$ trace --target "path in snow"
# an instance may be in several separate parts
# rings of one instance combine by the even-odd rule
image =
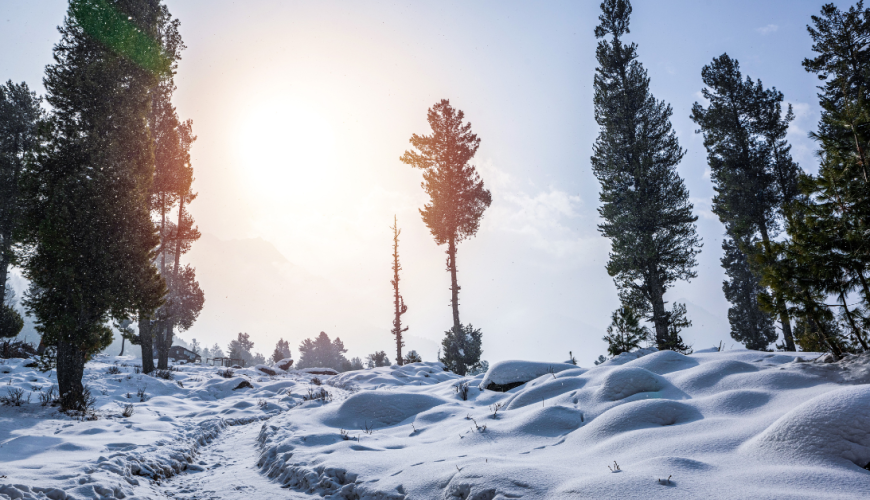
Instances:
[[[246,498],[263,499],[309,499],[318,497],[283,488],[280,484],[270,480],[262,474],[256,464],[259,454],[255,444],[262,422],[256,422],[251,424],[229,427],[211,444],[202,449],[195,466],[191,466],[187,471],[165,482],[161,488],[166,497],[181,500],[216,500]]]

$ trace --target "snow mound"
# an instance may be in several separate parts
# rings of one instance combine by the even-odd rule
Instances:
[[[870,386],[858,386],[841,389],[821,395],[802,404],[781,417],[756,438],[747,448],[769,452],[773,452],[780,457],[788,457],[789,461],[822,461],[843,463],[847,461],[860,467],[866,467],[870,462]]]
[[[629,352],[622,353],[602,363],[597,366],[605,366],[622,365],[643,357],[660,351],[655,347],[648,347]]]
[[[420,413],[445,403],[443,399],[423,394],[408,394],[377,391],[366,391],[350,396],[335,409],[325,412],[322,421],[326,426],[348,429],[383,428],[398,424]]]
[[[618,401],[637,394],[649,392],[653,393],[672,387],[671,383],[662,377],[643,368],[637,367],[617,367],[606,375],[602,385],[597,391],[598,398],[603,401]]]
[[[594,443],[606,439],[615,435],[637,430],[670,426],[681,424],[701,419],[702,415],[694,406],[673,400],[653,399],[632,402],[617,406],[599,416],[583,430],[587,433],[584,437]]]
[[[564,435],[574,431],[584,424],[584,418],[582,412],[576,409],[562,406],[554,406],[544,407],[540,406],[524,414],[516,421],[512,427],[508,427],[503,433],[509,436],[527,435],[552,437]]]
[[[727,377],[736,374],[751,373],[759,371],[759,368],[752,364],[737,360],[731,360],[727,359],[723,360],[712,361],[681,375],[675,380],[680,386],[691,390],[698,391],[714,387]]]
[[[654,351],[642,357],[633,359],[626,363],[631,366],[643,368],[651,372],[661,375],[677,371],[685,370],[700,365],[697,360],[685,355],[669,350],[663,351]]]
[[[378,387],[413,385],[429,385],[460,378],[459,376],[444,369],[444,365],[439,362],[420,362],[401,366],[397,365],[345,372],[334,378],[329,384],[339,387],[364,385]]]
[[[533,380],[543,375],[557,373],[565,370],[578,368],[574,364],[533,362],[527,361],[509,360],[493,364],[486,373],[480,385],[481,389],[498,390],[508,390]]]

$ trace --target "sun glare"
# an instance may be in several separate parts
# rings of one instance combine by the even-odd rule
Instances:
[[[312,195],[323,189],[334,167],[334,153],[335,142],[332,128],[327,120],[316,110],[308,106],[291,103],[269,103],[253,109],[246,119],[242,120],[238,146],[239,166],[246,182],[256,194],[270,197],[288,195],[299,196]]]

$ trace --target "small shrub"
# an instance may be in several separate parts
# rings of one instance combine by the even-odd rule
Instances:
[[[266,399],[258,399],[257,406],[262,409],[266,407],[268,403]]]
[[[127,418],[131,417],[134,413],[134,408],[133,404],[126,404],[122,413],[123,417]]]
[[[453,387],[456,393],[460,396],[463,401],[467,401],[468,397],[469,387],[469,382],[462,382]]]
[[[621,472],[621,468],[620,467],[617,463],[618,462],[614,461],[613,466],[608,466],[608,470],[609,468],[611,472]]]
[[[173,380],[174,378],[173,374],[172,374],[171,370],[157,370],[154,372],[154,376],[161,379],[168,380]]]
[[[49,405],[54,406],[58,404],[58,390],[57,386],[53,385],[46,391],[40,391],[39,398],[41,406],[47,406]]]
[[[227,369],[218,371],[218,375],[224,378],[232,378],[234,374],[233,370],[228,368]]]
[[[177,380],[179,381],[176,381],[177,385],[181,388],[184,388],[184,386],[181,380]]]
[[[332,395],[322,387],[316,390],[309,387],[308,390],[308,394],[303,396],[303,400],[305,401],[320,400],[324,402],[328,402],[332,399]]]
[[[373,424],[370,427],[367,421],[365,421],[364,425],[364,429],[362,429],[365,434],[371,435],[373,432],[374,431]]]
[[[118,366],[114,365],[112,366],[111,366],[107,369],[106,373],[110,375],[116,375],[122,373],[121,369]]]
[[[137,388],[137,396],[140,400],[140,402],[144,402],[147,401],[148,397],[146,393],[146,387],[142,386],[144,387],[141,387]]]
[[[0,403],[9,406],[20,406],[24,403],[29,403],[31,395],[30,393],[25,400],[24,397],[24,390],[19,388],[7,388],[7,396],[3,397],[0,397]]]
[[[139,365],[134,365],[134,373],[137,374],[141,374],[142,372],[142,367]]]
[[[319,385],[318,386],[322,385],[322,381],[317,377],[313,377],[310,382],[315,385]]]
[[[490,410],[492,411],[492,415],[491,418],[496,419],[498,411],[504,406],[504,403],[499,402],[494,404],[490,406]]]
[[[348,441],[346,440],[350,440],[350,437],[348,433],[349,432],[344,429],[340,429],[340,434],[343,440]]]
[[[71,392],[60,396],[60,403],[63,410],[70,415],[77,416],[83,420],[95,420],[97,416],[94,410],[94,406],[96,402],[96,397],[92,395],[91,390],[86,385],[79,396]]]

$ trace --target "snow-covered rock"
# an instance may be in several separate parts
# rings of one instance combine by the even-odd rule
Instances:
[[[500,391],[509,390],[544,375],[558,373],[565,370],[578,368],[574,364],[536,362],[513,360],[508,360],[492,364],[480,384],[480,388]]]

